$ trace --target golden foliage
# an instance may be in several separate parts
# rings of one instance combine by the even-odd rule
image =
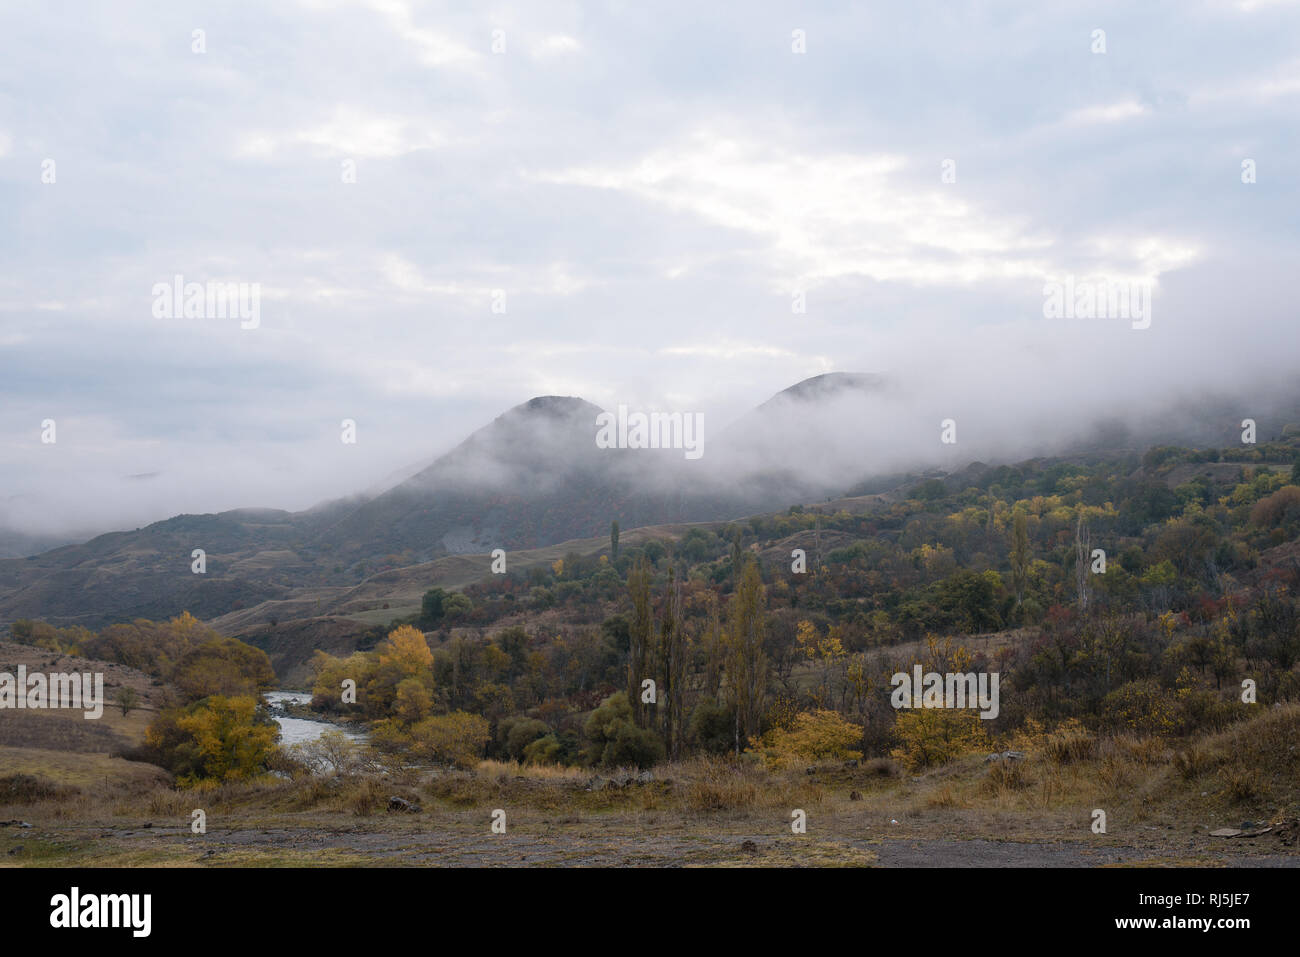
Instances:
[[[959,709],[922,708],[900,712],[895,725],[895,734],[899,744],[890,753],[913,771],[944,764],[972,751],[989,749],[989,740],[981,719],[975,711]]]
[[[820,760],[845,760],[861,758],[862,753],[853,746],[861,744],[863,728],[845,719],[835,711],[819,709],[809,712],[801,712],[794,718],[792,730],[779,727],[771,728],[760,740],[751,742],[751,747],[761,752],[765,765],[774,770],[794,764]]]

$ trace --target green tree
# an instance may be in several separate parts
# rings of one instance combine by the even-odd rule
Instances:
[[[122,685],[118,690],[115,697],[115,702],[119,706],[124,717],[128,715],[130,711],[138,705],[139,700],[139,696],[135,689],[126,685]]]
[[[632,708],[624,692],[617,692],[605,700],[589,717],[584,727],[584,733],[588,741],[585,757],[590,765],[608,767],[633,765],[644,768],[656,763],[664,757],[664,746],[659,737],[651,731],[637,726],[634,721]]]
[[[674,761],[680,757],[685,735],[686,664],[688,653],[683,607],[682,585],[671,566],[669,572],[668,598],[660,631],[660,672],[662,680],[658,696],[664,718],[663,735],[668,755]]]
[[[420,624],[427,628],[432,628],[440,622],[443,616],[443,606],[448,593],[440,587],[435,587],[425,592],[422,598],[421,607]]]

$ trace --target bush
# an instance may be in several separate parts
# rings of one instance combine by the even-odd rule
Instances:
[[[862,729],[833,711],[821,709],[797,714],[790,731],[779,727],[770,729],[758,744],[762,748],[763,759],[769,768],[775,769],[809,761],[860,759],[862,752],[852,747],[861,743]]]
[[[698,812],[731,810],[748,808],[758,805],[768,785],[761,772],[755,768],[732,764],[714,758],[698,760],[685,783],[684,802],[688,810]]]
[[[520,761],[529,745],[542,738],[553,735],[552,730],[547,724],[539,720],[525,717],[503,718],[498,726],[498,741],[506,756],[511,760]]]
[[[589,765],[610,767],[625,766],[649,767],[663,759],[665,750],[661,739],[651,731],[637,727],[632,719],[632,711],[625,692],[617,692],[605,700],[589,717],[583,729],[589,743],[585,756]]]
[[[1143,735],[1170,734],[1176,728],[1176,713],[1171,694],[1152,678],[1128,683],[1107,695],[1102,701],[1100,710],[1103,720],[1114,729],[1133,731]]]
[[[735,743],[735,709],[713,700],[705,699],[698,704],[692,713],[688,729],[688,740],[697,750],[712,754],[724,754],[733,750]]]
[[[565,755],[565,747],[554,734],[548,734],[529,743],[523,750],[522,755],[524,763],[534,765],[562,763]]]
[[[473,768],[482,756],[490,737],[490,726],[488,720],[480,716],[459,711],[448,714],[428,717],[411,726],[409,733],[411,753],[418,758],[466,768]]]
[[[0,777],[0,805],[36,803],[40,801],[62,797],[68,790],[39,777],[20,773]]]
[[[895,734],[900,744],[890,753],[913,771],[944,764],[971,751],[988,748],[988,739],[980,717],[971,710],[923,708],[901,712],[896,722]]]
[[[1075,719],[1066,722],[1053,733],[1044,737],[1042,750],[1045,757],[1054,764],[1059,765],[1073,764],[1093,758],[1097,752],[1097,741]]]

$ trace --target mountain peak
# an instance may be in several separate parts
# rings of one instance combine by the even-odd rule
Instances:
[[[779,401],[817,401],[854,392],[868,394],[881,392],[887,384],[886,378],[878,374],[845,372],[831,372],[817,375],[803,380],[781,391],[761,405],[760,409]]]
[[[510,409],[505,415],[546,415],[554,417],[567,417],[590,411],[594,414],[600,411],[598,407],[578,396],[541,395],[532,398]]]

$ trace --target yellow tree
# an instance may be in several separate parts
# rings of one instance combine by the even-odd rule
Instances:
[[[413,676],[421,674],[432,667],[433,657],[423,633],[412,626],[404,625],[391,632],[383,645],[378,649],[381,666],[393,665],[404,675]]]
[[[202,776],[224,781],[250,777],[262,769],[278,735],[278,728],[273,724],[256,723],[257,698],[249,696],[228,697],[217,695],[206,699],[189,713],[178,718],[177,726],[191,738],[201,759]],[[199,775],[193,775],[186,783],[192,783]]]

